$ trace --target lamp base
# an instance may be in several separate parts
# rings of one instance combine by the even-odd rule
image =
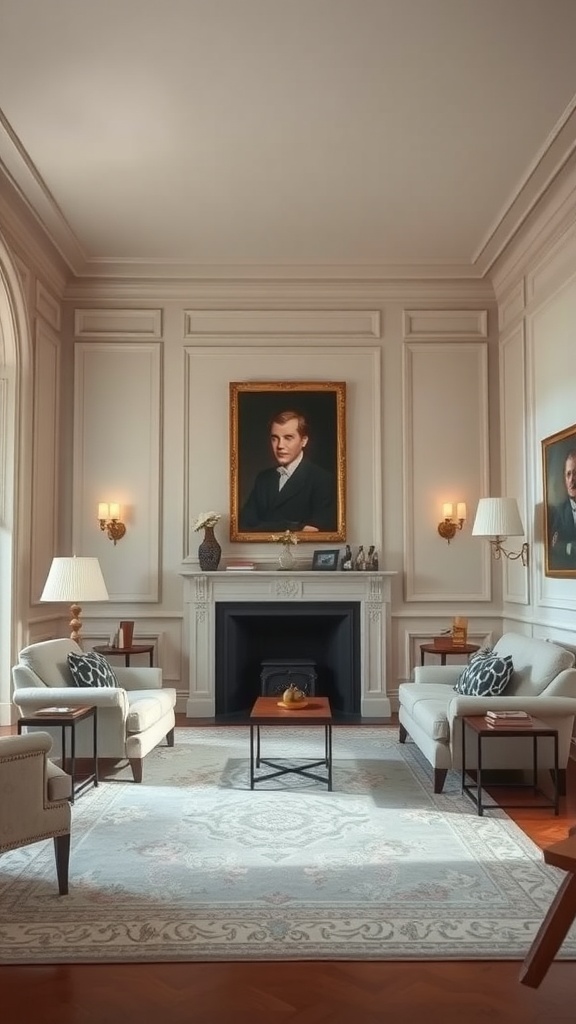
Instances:
[[[80,634],[82,626],[80,616],[82,609],[78,604],[72,604],[70,608],[71,616],[72,616],[69,625],[71,630],[70,639],[76,642],[80,646],[82,646]]]

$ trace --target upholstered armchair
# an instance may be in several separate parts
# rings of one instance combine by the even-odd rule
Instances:
[[[70,639],[55,639],[31,645],[20,651],[18,664],[12,670],[14,688],[13,701],[23,716],[45,707],[96,705],[98,718],[98,757],[116,760],[128,758],[135,782],[142,782],[143,757],[166,737],[169,747],[174,745],[176,690],[162,686],[162,669],[154,667],[114,667],[117,686],[76,686],[68,662],[68,654],[83,655],[80,646]],[[76,738],[76,757],[92,757],[92,726],[90,721],[78,723]],[[53,733],[55,746],[60,743],[59,731]]]
[[[0,738],[0,854],[30,844],[53,838],[59,891],[62,896],[68,893],[68,874],[70,843],[72,778],[47,758],[53,742],[46,732],[36,731],[32,734]]]
[[[404,743],[408,737],[415,742],[434,770],[434,792],[441,793],[448,769],[459,769],[461,764],[461,721],[464,716],[483,715],[488,711],[522,710],[558,731],[560,778],[560,791],[565,792],[565,770],[570,752],[576,708],[576,674],[574,654],[556,644],[511,633],[502,636],[494,646],[494,655],[512,658],[513,669],[511,681],[501,696],[470,696],[457,693],[454,688],[462,671],[462,666],[420,666],[414,669],[414,681],[399,684],[399,702],[400,742]],[[531,739],[496,737],[485,748],[483,767],[487,769],[523,770],[532,766],[532,743]],[[539,766],[552,769],[552,740],[539,743]],[[476,751],[474,743],[467,753],[467,767],[476,768]]]

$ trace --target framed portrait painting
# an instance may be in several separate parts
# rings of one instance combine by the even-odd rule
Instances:
[[[545,576],[576,578],[576,424],[542,440],[544,503]]]
[[[288,529],[297,534],[299,541],[345,541],[346,517],[346,443],[345,434],[346,382],[258,382],[230,382],[230,541],[272,541],[273,536]]]

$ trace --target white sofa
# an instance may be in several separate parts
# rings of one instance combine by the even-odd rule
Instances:
[[[576,709],[576,674],[574,655],[558,645],[508,632],[494,645],[494,654],[512,657],[514,670],[511,682],[503,696],[467,696],[456,693],[454,687],[462,671],[462,666],[438,666],[428,665],[414,668],[414,681],[399,684],[399,702],[400,742],[404,743],[408,736],[414,741],[434,769],[434,792],[441,793],[448,769],[461,767],[461,718],[468,715],[482,715],[489,710],[524,710],[558,731],[559,743],[560,791],[565,792],[565,770],[569,756]],[[496,737],[483,749],[483,769],[526,769],[532,767],[532,743],[531,739]],[[553,768],[552,740],[539,740],[538,757],[541,768]],[[467,767],[476,767],[476,744],[467,746]]]
[[[28,646],[20,652],[19,662],[12,670],[14,688],[13,701],[23,716],[43,707],[94,705],[98,708],[98,757],[118,760],[128,758],[135,782],[141,782],[144,756],[166,737],[169,747],[174,745],[176,690],[162,686],[162,669],[154,667],[114,667],[118,687],[76,687],[67,660],[68,653],[83,654],[80,646],[70,639],[55,639]],[[77,724],[76,757],[92,757],[92,721]],[[60,742],[60,732],[48,729],[56,747]]]

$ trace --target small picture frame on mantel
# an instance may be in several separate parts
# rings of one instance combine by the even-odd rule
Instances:
[[[315,550],[313,556],[312,569],[316,571],[332,571],[337,570],[340,552],[340,549],[325,549],[323,550]]]

